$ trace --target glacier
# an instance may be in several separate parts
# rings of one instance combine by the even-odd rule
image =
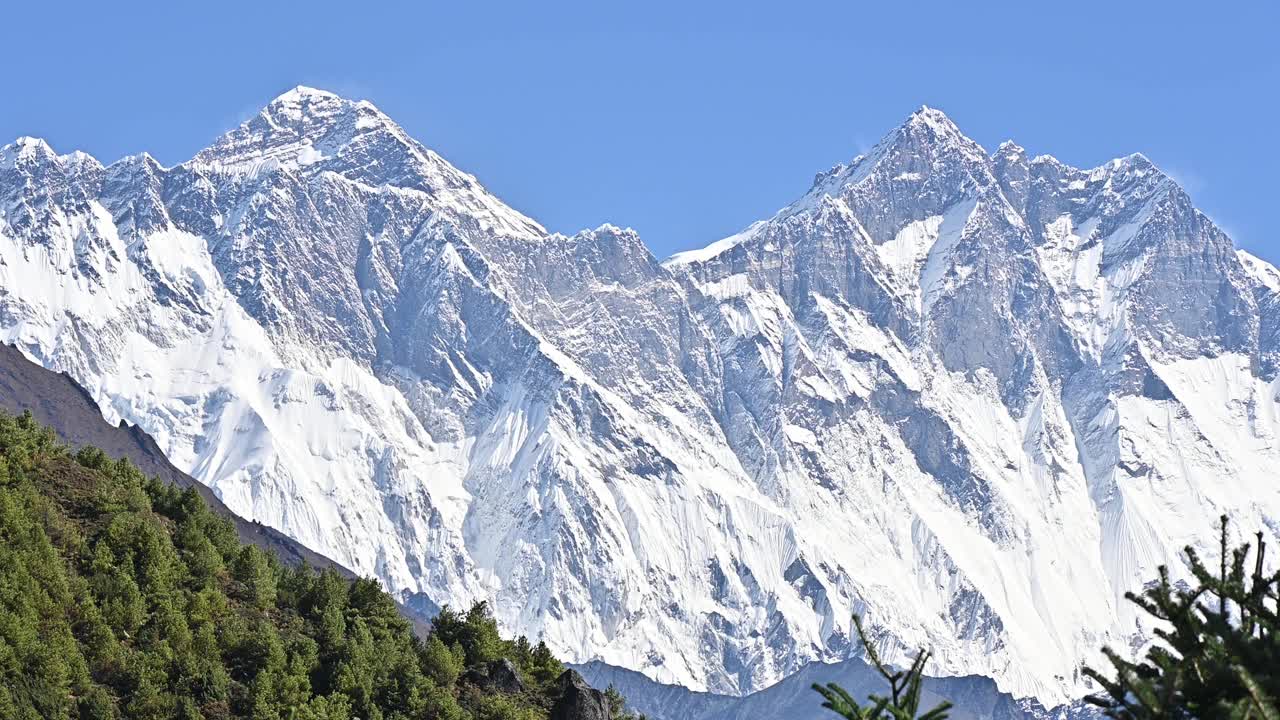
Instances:
[[[153,436],[176,465],[212,488],[229,507],[381,582],[404,602],[427,609],[489,599],[504,630],[542,639],[570,662],[600,661],[693,689],[740,695],[771,685],[809,664],[860,657],[849,616],[862,612],[890,661],[931,646],[933,675],[987,675],[1004,692],[1054,706],[1087,693],[1082,664],[1100,664],[1103,644],[1133,653],[1152,640],[1150,625],[1122,598],[1168,565],[1176,579],[1188,576],[1181,547],[1215,548],[1218,516],[1229,513],[1238,529],[1280,536],[1280,492],[1269,471],[1280,463],[1280,271],[1235,246],[1153,162],[1138,154],[1082,170],[1007,142],[989,153],[937,110],[923,106],[865,155],[820,174],[798,200],[731,237],[660,261],[633,231],[607,225],[570,236],[547,232],[413,138],[370,103],[299,86],[183,164],[166,168],[144,153],[105,166],[82,152],[59,155],[40,139],[25,137],[0,149],[0,337],[46,368],[67,372],[92,393],[108,422],[128,421]]]

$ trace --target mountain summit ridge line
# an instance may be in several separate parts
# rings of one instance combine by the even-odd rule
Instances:
[[[1152,636],[1121,598],[1165,564],[1186,575],[1172,547],[1213,545],[1212,519],[1225,512],[1276,537],[1280,495],[1268,475],[1280,456],[1280,406],[1276,399],[1279,272],[1233,246],[1174,181],[1139,154],[1082,171],[1006,142],[989,154],[939,111],[922,107],[864,156],[820,174],[802,198],[732,237],[660,262],[633,231],[606,225],[569,236],[549,233],[407,134],[370,103],[296,87],[183,164],[166,169],[144,154],[105,166],[83,153],[60,155],[31,138],[0,148],[0,337],[43,366],[69,373],[95,397],[108,421],[128,420],[153,436],[177,466],[211,487],[227,505],[384,584],[402,600],[425,609],[489,598],[505,630],[540,637],[571,662],[599,660],[692,688],[740,694],[769,685],[812,661],[839,661],[857,653],[848,617],[860,611],[883,639],[888,660],[931,645],[938,675],[987,674],[1005,691],[1051,705],[1077,698],[1086,688],[1077,669],[1104,645],[1139,646]]]

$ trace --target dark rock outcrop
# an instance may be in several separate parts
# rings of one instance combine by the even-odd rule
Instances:
[[[463,679],[466,683],[473,685],[483,690],[511,694],[526,692],[526,687],[519,676],[518,670],[510,660],[504,658],[491,662],[483,668],[471,669],[464,674]]]
[[[565,671],[557,680],[559,691],[559,698],[552,709],[550,720],[611,720],[609,705],[604,693],[589,686],[583,677],[575,670],[570,669]]]

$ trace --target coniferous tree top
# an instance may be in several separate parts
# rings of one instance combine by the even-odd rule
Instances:
[[[1113,675],[1087,668],[1085,672],[1102,686],[1103,693],[1089,699],[1112,717],[1126,719],[1167,718],[1256,718],[1260,720],[1280,720],[1280,633],[1280,617],[1277,612],[1280,595],[1280,572],[1266,572],[1266,546],[1261,532],[1256,535],[1256,551],[1249,543],[1230,549],[1228,518],[1222,517],[1218,568],[1209,569],[1190,546],[1184,550],[1198,586],[1184,590],[1173,585],[1167,567],[1161,567],[1159,581],[1140,595],[1130,593],[1125,596],[1163,624],[1154,631],[1160,639],[1139,662],[1128,661],[1110,649],[1103,649],[1112,665]]]
[[[924,713],[919,715],[924,668],[931,654],[922,648],[909,668],[903,671],[892,670],[882,661],[874,647],[868,640],[860,616],[854,614],[853,620],[856,631],[872,665],[888,683],[890,693],[886,695],[869,694],[866,704],[860,704],[840,685],[834,682],[824,685],[815,684],[811,687],[825,699],[822,706],[849,720],[946,720],[953,703],[945,701]]]

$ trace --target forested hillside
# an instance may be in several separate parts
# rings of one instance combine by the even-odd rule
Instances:
[[[484,603],[463,614],[444,609],[427,640],[420,639],[375,580],[347,580],[335,572],[286,567],[261,549],[241,543],[232,524],[211,512],[194,488],[183,489],[145,476],[126,460],[114,460],[93,447],[73,452],[30,416],[0,415],[0,718],[288,718],[292,720],[424,718],[511,720],[608,718],[619,698],[589,689],[540,643],[503,640]]]
[[[74,448],[89,446],[97,447],[113,458],[126,457],[147,477],[157,476],[168,484],[194,488],[211,511],[231,522],[242,542],[254,545],[270,553],[287,565],[306,563],[318,569],[332,568],[345,578],[353,579],[357,576],[352,571],[273,528],[235,514],[206,486],[174,466],[154,439],[137,426],[124,423],[114,426],[104,420],[102,411],[91,395],[68,374],[52,372],[28,360],[16,346],[0,343],[0,412],[19,414],[30,411],[37,421],[52,428],[60,441]],[[417,627],[425,627],[425,619],[408,610],[407,614]]]

